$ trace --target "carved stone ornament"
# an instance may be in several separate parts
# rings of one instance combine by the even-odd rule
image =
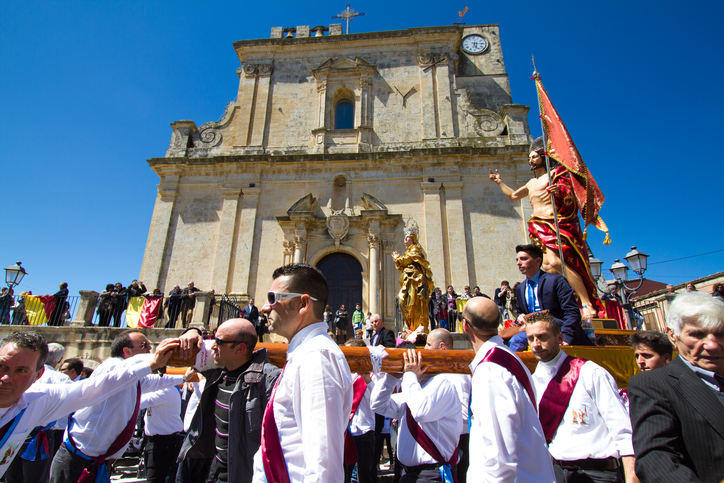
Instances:
[[[230,102],[227,106],[223,116],[219,121],[206,123],[200,126],[198,130],[198,138],[195,140],[194,147],[201,148],[209,148],[214,147],[220,144],[222,140],[222,129],[228,125],[232,118],[237,106]]]
[[[485,109],[463,109],[466,114],[474,118],[474,123],[473,127],[476,133],[480,136],[491,136],[498,135],[502,130],[504,126],[501,117],[495,112]]]
[[[341,212],[334,212],[326,218],[326,226],[330,235],[334,240],[336,246],[347,236],[350,224],[347,216]]]

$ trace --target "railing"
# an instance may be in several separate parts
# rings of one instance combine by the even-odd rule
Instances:
[[[4,301],[0,307],[0,324],[9,325],[36,325],[59,326],[65,325],[74,319],[81,296],[68,296],[58,304],[56,299],[51,295],[38,296],[34,295],[19,296],[9,298],[10,304]]]

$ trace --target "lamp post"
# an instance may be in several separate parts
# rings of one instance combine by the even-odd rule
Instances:
[[[648,255],[640,252],[634,245],[624,258],[628,266],[617,259],[609,270],[614,276],[614,284],[622,303],[627,315],[627,325],[629,329],[635,329],[633,310],[630,301],[631,297],[635,294],[642,285],[644,281],[643,275],[647,268],[647,261]],[[591,256],[589,259],[589,264],[593,278],[598,283],[601,276],[601,271],[603,262]],[[628,279],[627,273],[630,267],[639,277],[638,283],[634,286],[630,286],[626,283]]]
[[[19,285],[22,280],[27,273],[22,266],[22,262],[18,261],[15,265],[12,265],[5,268],[5,278],[9,291],[12,291],[13,287]]]

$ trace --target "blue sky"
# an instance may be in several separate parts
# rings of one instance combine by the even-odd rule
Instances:
[[[198,125],[219,118],[236,93],[238,60],[231,44],[236,40],[268,37],[271,26],[328,25],[345,6],[344,2],[193,2],[183,1],[61,2],[5,1],[0,19],[0,92],[4,222],[0,242],[0,264],[4,267],[21,259],[30,274],[19,288],[45,294],[56,290],[59,282],[68,280],[72,294],[81,289],[101,289],[109,281],[127,282],[139,275],[158,180],[145,159],[164,155],[170,139],[172,121],[191,118]],[[514,102],[531,106],[530,126],[535,135],[540,135],[530,58],[533,53],[545,86],[607,198],[601,213],[611,229],[614,244],[602,247],[602,236],[592,230],[589,242],[606,268],[635,245],[650,255],[647,278],[675,284],[724,270],[724,230],[720,221],[724,165],[720,160],[724,43],[718,33],[724,9],[722,2],[627,1],[465,2],[457,4],[442,2],[359,2],[351,7],[367,14],[352,21],[352,33],[451,24],[468,4],[467,24],[500,23],[505,63],[510,78]],[[713,251],[717,253],[673,262],[665,261]]]

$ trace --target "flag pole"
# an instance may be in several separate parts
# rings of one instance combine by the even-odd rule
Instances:
[[[562,276],[566,277],[566,267],[563,252],[558,221],[558,217],[555,200],[553,193],[549,193],[553,211],[555,228],[558,247],[559,256],[561,263]],[[548,143],[547,133],[545,127],[541,107],[540,96],[536,85],[536,92],[538,100],[539,114],[545,150],[545,155],[544,155],[546,170],[548,177],[548,187],[552,186],[552,182],[550,170],[550,163],[547,151]],[[532,54],[533,72],[533,79],[535,81],[540,79],[540,75],[536,69],[534,56]]]

